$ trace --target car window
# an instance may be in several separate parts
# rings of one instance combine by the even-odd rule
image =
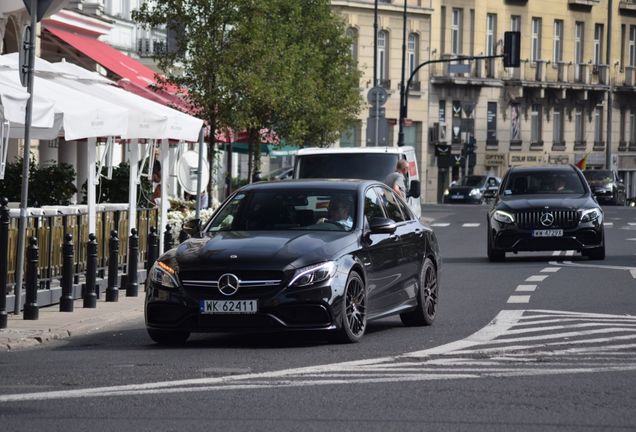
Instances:
[[[401,222],[405,220],[403,215],[399,204],[400,200],[393,191],[383,188],[375,188],[379,196],[381,197],[384,208],[388,217],[396,222]]]
[[[578,175],[574,172],[559,170],[543,170],[539,171],[519,172],[512,172],[507,181],[504,191],[504,195],[521,195],[544,194],[581,194],[585,193],[585,189]]]
[[[261,189],[237,193],[211,220],[206,227],[207,232],[226,231],[283,230],[351,231],[355,227],[356,217],[356,196],[355,191],[327,190],[319,190],[301,191],[294,189],[284,189]]]
[[[375,217],[386,217],[383,208],[381,199],[373,188],[369,188],[365,194],[364,214],[367,220],[368,221]]]

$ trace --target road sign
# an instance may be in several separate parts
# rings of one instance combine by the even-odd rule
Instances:
[[[39,23],[44,16],[44,15],[49,8],[53,0],[35,0],[37,11],[36,18]],[[32,0],[22,0],[30,16],[31,14],[31,8]]]
[[[385,104],[388,98],[388,94],[385,88],[381,86],[376,86],[372,88],[368,91],[367,99],[368,103],[374,106],[377,105],[381,106]]]

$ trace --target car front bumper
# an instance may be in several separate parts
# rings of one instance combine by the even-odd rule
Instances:
[[[533,237],[533,229],[521,229],[515,226],[506,225],[494,222],[491,234],[493,249],[508,252],[532,251],[573,250],[581,251],[599,247],[604,245],[604,234],[602,226],[598,225],[587,224],[574,229],[563,229],[563,236],[555,237]]]

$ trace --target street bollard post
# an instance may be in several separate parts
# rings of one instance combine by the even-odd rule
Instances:
[[[146,270],[150,269],[158,257],[157,254],[158,240],[159,238],[157,233],[157,229],[154,227],[150,227],[150,231],[148,235],[147,241],[146,260]]]
[[[9,247],[8,242],[9,216],[8,199],[5,197],[0,200],[0,329],[7,328],[7,318],[6,301],[7,291],[8,269],[8,251]]]
[[[62,249],[63,256],[62,277],[62,294],[60,300],[60,312],[73,312],[74,308],[73,288],[74,274],[74,262],[73,264],[74,253],[73,236],[69,232],[65,236],[65,240]]]
[[[97,248],[98,246],[95,234],[91,233],[89,236],[89,240],[87,243],[87,254],[86,277],[86,286],[83,298],[83,308],[96,308],[96,299],[97,301],[96,289],[97,253]]]
[[[118,297],[119,289],[117,285],[118,271],[119,240],[117,230],[111,231],[111,236],[109,246],[108,275],[108,285],[106,291],[105,302],[118,302]]]
[[[173,239],[172,232],[171,233],[172,228],[171,225],[167,224],[166,229],[164,233],[164,253],[173,248]]]
[[[29,241],[29,245],[27,251],[26,284],[26,291],[24,308],[24,312],[23,316],[24,320],[38,320],[39,316],[39,308],[37,302],[37,294],[38,288],[37,284],[38,280],[38,270],[39,252],[38,241],[36,237],[32,237]]]
[[[138,266],[138,259],[139,249],[138,245],[139,239],[137,229],[133,228],[131,231],[131,235],[129,238],[129,244],[128,265],[127,267],[128,271],[126,291],[126,297],[138,297],[138,276],[137,272]]]

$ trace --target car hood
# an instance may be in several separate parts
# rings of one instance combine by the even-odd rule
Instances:
[[[338,258],[356,243],[357,236],[353,233],[333,232],[279,231],[265,232],[226,231],[226,232],[206,233],[203,238],[195,238],[187,240],[178,247],[173,256],[180,269],[199,268],[209,265],[235,268],[244,266],[256,269],[260,268],[281,269],[288,267],[296,268],[322,261]]]
[[[596,181],[588,181],[588,184],[592,187],[609,187],[613,186],[613,182],[611,181],[602,180],[598,180]]]
[[[461,186],[457,185],[449,188],[449,194],[458,193],[462,193],[467,194],[474,189],[480,189],[483,187],[479,186]]]
[[[598,205],[587,195],[546,195],[508,196],[503,196],[497,206],[497,209],[517,211],[522,211],[544,209],[570,209],[574,210],[582,208],[589,208]]]

